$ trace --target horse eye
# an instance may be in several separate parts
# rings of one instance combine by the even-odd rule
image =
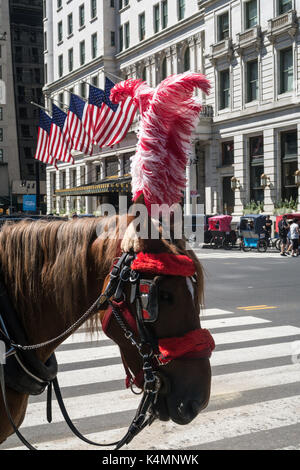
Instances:
[[[164,301],[172,302],[173,298],[172,294],[169,293],[165,291],[160,291],[160,299]]]

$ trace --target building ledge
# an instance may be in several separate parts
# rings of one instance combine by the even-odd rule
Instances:
[[[209,47],[211,51],[208,57],[212,63],[215,63],[217,60],[225,57],[229,61],[232,59],[233,55],[233,50],[232,39],[228,38],[224,40],[214,44]]]
[[[292,10],[288,12],[279,16],[268,21],[268,27],[267,36],[271,43],[275,42],[277,37],[282,34],[287,33],[293,38],[296,34],[298,29],[298,25],[297,14],[296,10]]]
[[[242,33],[238,33],[236,37],[237,37],[237,51],[240,55],[243,53],[244,49],[254,46],[256,50],[259,50],[262,44],[262,36],[261,27],[262,26],[258,25]]]

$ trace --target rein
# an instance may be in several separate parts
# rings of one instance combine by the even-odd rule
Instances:
[[[151,425],[156,418],[153,407],[156,402],[162,383],[157,367],[166,364],[179,357],[210,357],[215,344],[208,330],[200,329],[189,332],[181,338],[156,339],[147,327],[147,323],[156,321],[158,315],[146,316],[142,297],[147,297],[150,313],[158,306],[158,299],[153,299],[154,294],[149,295],[152,285],[148,280],[149,292],[143,286],[142,272],[164,275],[175,275],[192,276],[195,272],[194,262],[186,256],[164,254],[156,255],[141,253],[137,255],[124,253],[111,270],[109,283],[105,290],[85,313],[72,325],[68,329],[58,336],[42,343],[33,345],[21,345],[12,341],[8,335],[3,321],[0,314],[0,338],[4,340],[9,355],[12,350],[30,351],[41,348],[58,341],[69,334],[94,313],[108,303],[109,310],[102,323],[103,331],[109,336],[109,326],[111,318],[114,317],[125,337],[137,350],[141,358],[142,368],[134,379],[131,375],[122,353],[122,359],[127,376],[126,383],[127,387],[135,384],[142,389],[143,395],[135,416],[125,436],[119,441],[108,444],[99,444],[86,439],[77,429],[72,422],[64,405],[57,378],[51,378],[48,383],[47,400],[47,415],[48,423],[52,420],[51,404],[52,390],[52,385],[62,413],[72,432],[83,441],[96,446],[105,447],[115,446],[115,449],[119,449],[129,442],[148,425]],[[0,382],[3,400],[8,418],[14,430],[24,445],[31,450],[36,450],[21,434],[14,423],[7,405],[5,386],[4,365],[0,363]],[[133,316],[125,301],[126,297],[124,289],[129,282],[131,289],[130,303],[135,305],[136,316]],[[176,272],[180,265],[180,274]],[[139,340],[135,339],[138,334]]]

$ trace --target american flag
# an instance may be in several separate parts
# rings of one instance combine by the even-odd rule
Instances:
[[[63,162],[70,163],[68,162],[75,163],[71,154],[72,146],[72,140],[67,130],[67,114],[63,112],[60,108],[53,104],[52,107],[52,122],[50,134],[49,145],[49,152],[52,157]]]
[[[38,131],[37,150],[36,148],[35,159],[36,159],[46,164],[54,164],[54,159],[50,156],[49,149],[49,139],[52,121],[52,119],[42,110],[40,110],[40,114]]]
[[[94,136],[95,142],[101,147],[112,146],[120,142],[126,135],[131,125],[137,110],[137,106],[133,103],[133,99],[129,97],[120,104],[113,104],[110,100],[110,94],[111,90],[115,85],[112,81],[107,78],[105,80],[105,91],[99,90],[101,93],[100,99],[102,95],[102,101],[99,114],[98,112]],[[100,100],[97,106],[99,107]]]
[[[97,88],[89,84],[89,97],[88,101],[85,105],[82,115],[82,122],[85,129],[90,138],[94,143],[95,127],[96,123],[99,119],[101,107],[104,99],[104,91]]]
[[[93,151],[93,142],[90,136],[87,132],[82,120],[86,114],[85,110],[86,106],[86,102],[79,97],[73,94],[71,94],[70,104],[69,109],[67,116],[67,120],[66,131],[70,136],[72,140],[72,148],[76,150],[80,151],[88,155],[92,155]]]

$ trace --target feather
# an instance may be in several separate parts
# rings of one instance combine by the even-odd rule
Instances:
[[[169,76],[154,90],[144,82],[137,80],[127,80],[116,85],[112,91],[111,97],[116,101],[124,99],[129,95],[133,97],[141,112],[140,129],[139,127],[137,150],[131,161],[132,187],[134,201],[143,192],[146,205],[157,204],[166,204],[171,205],[180,202],[186,183],[186,166],[188,162],[188,156],[191,146],[191,137],[201,110],[201,105],[198,99],[193,96],[194,89],[198,88],[208,95],[210,87],[209,82],[203,74],[187,72],[182,74]]]

